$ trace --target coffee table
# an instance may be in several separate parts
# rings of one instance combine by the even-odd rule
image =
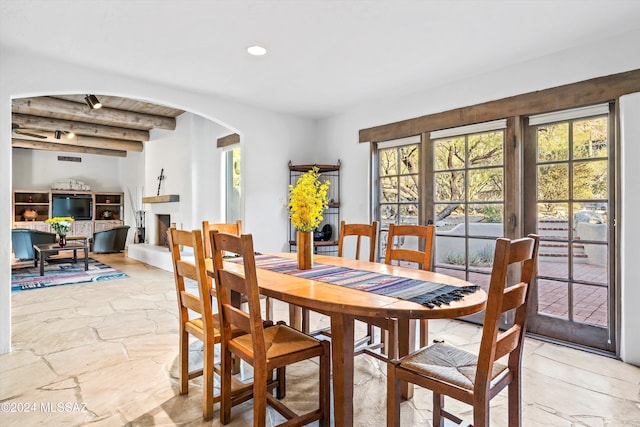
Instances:
[[[84,250],[84,270],[88,271],[88,258],[89,250],[88,241],[76,240],[74,241],[68,241],[65,247],[60,247],[57,243],[35,244],[33,245],[34,253],[34,267],[38,267],[38,260],[40,264],[40,276],[44,276],[44,261],[47,255],[68,251],[73,251],[73,262],[76,263],[77,259],[77,250]]]

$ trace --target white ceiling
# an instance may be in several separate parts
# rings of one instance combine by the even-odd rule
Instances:
[[[640,0],[412,0],[254,0],[0,0],[0,44],[109,70],[184,89],[213,94],[260,107],[314,117],[322,117],[338,113],[351,106],[392,93],[399,94],[434,87],[640,28]],[[252,44],[261,44],[270,51],[265,57],[250,57],[245,49]]]

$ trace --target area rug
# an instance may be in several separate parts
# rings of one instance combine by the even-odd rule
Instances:
[[[128,278],[126,274],[94,259],[89,258],[88,263],[88,270],[84,272],[84,264],[83,260],[79,258],[75,264],[64,260],[55,260],[47,261],[45,265],[45,272],[44,276],[40,276],[39,271],[39,267],[31,267],[12,270],[12,283],[11,288],[12,292],[49,287],[90,282],[97,282],[117,279]]]

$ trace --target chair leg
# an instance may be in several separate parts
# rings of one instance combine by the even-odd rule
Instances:
[[[184,329],[185,326],[181,325],[179,349],[179,394],[188,394],[189,374],[189,334]]]
[[[286,394],[286,367],[282,366],[284,367],[278,368],[277,369],[277,374],[276,374],[278,382],[276,393],[276,395],[277,399],[281,399],[285,398]]]
[[[310,332],[310,311],[307,309],[303,308],[302,311],[302,329],[301,329],[305,334],[309,334]]]
[[[428,319],[420,319],[420,348],[426,347],[428,344]]]
[[[213,409],[214,375],[214,346],[212,342],[207,342],[204,347],[203,364],[203,418],[210,421],[213,417]]]
[[[522,422],[521,405],[521,391],[520,376],[515,374],[512,381],[508,387],[508,427],[520,427]]]
[[[238,357],[237,357],[234,355],[232,359],[232,374],[235,375],[239,374],[241,370],[241,359]]]
[[[273,309],[273,302],[271,298],[270,297],[266,297],[265,302],[266,320],[273,320],[274,316]]]
[[[301,318],[301,313],[302,309],[299,307],[292,304],[289,304],[289,325],[294,328],[300,330],[303,328]]]
[[[267,371],[264,366],[257,368],[254,365],[253,392],[253,411],[254,421],[253,423],[254,427],[265,427],[266,423],[267,393],[267,389],[266,385],[268,380],[268,376]]]
[[[323,341],[321,342],[324,352],[319,361],[319,377],[320,382],[319,387],[319,408],[321,409],[322,417],[319,423],[321,427],[329,427],[330,423],[330,399],[331,401],[330,393],[331,353],[329,341]]]
[[[474,427],[490,427],[490,402],[486,395],[484,396],[477,396],[474,400],[474,406],[473,410],[474,414]]]
[[[433,392],[433,427],[443,427],[443,420],[442,411],[444,407],[444,396],[440,394]]]
[[[401,391],[400,382],[396,377],[396,365],[389,363],[387,366],[387,427],[396,427],[400,425],[400,389]]]
[[[387,357],[390,360],[396,359],[399,353],[398,350],[398,324],[396,319],[388,319],[386,331],[381,331],[381,333],[384,333],[387,341],[386,351]]]
[[[220,421],[224,426],[230,422],[231,408],[231,376],[232,372],[233,356],[231,352],[222,347],[221,352],[221,388],[220,392],[221,396],[220,403]]]

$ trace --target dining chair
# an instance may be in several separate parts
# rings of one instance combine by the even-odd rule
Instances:
[[[238,235],[242,235],[242,221],[238,220],[234,223],[210,223],[206,220],[202,222],[202,227],[205,244],[205,252],[207,258],[211,258],[212,255],[209,234],[211,230],[217,230],[220,232]],[[273,302],[269,297],[261,296],[261,298],[265,300],[265,304],[266,320],[273,320]]]
[[[359,354],[363,352],[378,357],[379,355],[373,351],[379,348],[383,351],[388,351],[390,342],[395,342],[395,332],[397,327],[392,319],[380,318],[372,318],[358,317],[355,319],[367,323],[367,332],[364,338],[355,342],[356,350],[355,354]],[[344,253],[344,242],[346,237],[355,236],[356,240],[356,244],[354,258],[360,260],[361,244],[361,239],[368,238],[369,254],[368,260],[375,263],[376,257],[376,248],[378,229],[378,222],[374,221],[370,224],[348,224],[341,220],[338,250],[338,256],[342,257]],[[374,325],[381,329],[381,338],[377,343],[374,334]],[[382,337],[386,333],[387,339],[384,341]],[[363,346],[363,341],[367,343]]]
[[[211,280],[207,275],[206,270],[202,235],[200,230],[189,231],[172,228],[167,231],[171,253],[178,303],[179,325],[179,394],[188,394],[189,380],[203,375],[203,418],[208,420],[213,418],[213,405],[220,400],[220,395],[214,396],[214,345],[221,341],[218,315],[213,314],[210,294],[212,289]],[[203,342],[203,368],[189,372],[189,334]],[[251,385],[247,386],[234,381],[234,390],[238,390],[238,397],[244,391],[244,400],[251,398],[250,389]],[[194,261],[182,259],[180,250],[181,246],[193,249]],[[197,289],[195,293],[190,291],[185,285],[186,279],[197,283]],[[234,329],[233,334],[237,335],[242,332]],[[233,404],[240,403],[238,399]]]
[[[432,266],[433,250],[435,238],[435,226],[431,224],[426,226],[405,224],[399,225],[393,224],[389,224],[386,249],[385,254],[385,263],[390,265],[395,262],[399,264],[403,261],[418,264],[419,268],[426,271],[432,271]],[[428,319],[422,319],[419,321],[420,327],[419,347],[423,347],[427,345],[428,341]],[[408,238],[418,238],[418,248],[413,249],[402,247],[401,240]],[[425,250],[420,250],[421,246]]]
[[[369,247],[369,262],[375,262],[376,247],[378,228],[378,222],[374,221],[370,224],[348,224],[343,220],[340,224],[340,228],[338,246],[338,257],[342,257],[344,250],[344,242],[346,237],[351,236],[356,236],[356,246],[354,258],[358,260],[360,259],[361,243],[362,238],[367,238]]]
[[[253,367],[253,408],[254,426],[264,426],[266,422],[266,410],[267,404],[271,406],[288,420],[286,425],[300,425],[318,421],[323,426],[328,426],[330,419],[330,349],[328,341],[320,341],[282,323],[265,328],[261,316],[258,285],[253,242],[251,234],[237,236],[212,230],[210,236],[213,253],[213,268],[222,330],[221,359],[222,375],[221,380],[222,394],[220,418],[222,424],[228,424],[231,420],[230,383],[232,367],[231,356],[236,355]],[[319,400],[318,409],[301,415],[295,413],[278,399],[284,396],[285,388],[284,372],[287,365],[317,357],[319,358]],[[248,312],[243,311],[232,304],[232,292],[246,296]],[[278,382],[277,396],[268,393],[267,384],[270,374],[275,369]],[[223,254],[229,252],[242,256],[242,264],[228,262],[223,262]],[[245,331],[245,335],[235,337],[231,333],[233,326]]]
[[[211,244],[208,237],[211,230],[217,230],[221,232],[237,235],[242,234],[242,221],[238,220],[234,223],[211,223],[205,220],[202,223],[202,229],[205,242],[205,253],[207,258],[211,258],[212,251],[211,250]]]
[[[444,409],[444,395],[473,406],[474,427],[490,426],[490,400],[508,385],[508,426],[513,427],[521,425],[521,364],[528,299],[536,268],[539,240],[538,236],[530,235],[524,238],[513,240],[497,238],[479,351],[473,354],[439,342],[389,363],[387,373],[387,426],[400,426],[400,383],[406,381],[433,391],[433,427],[443,427],[445,418],[460,424],[464,421]],[[506,330],[500,332],[501,315],[511,310],[515,311],[513,324]],[[519,265],[520,281],[512,286],[506,286],[507,280],[517,273],[511,265]]]
[[[359,261],[361,253],[361,245],[366,238],[369,249],[368,260],[375,263],[378,226],[378,222],[374,221],[370,224],[360,224],[356,223],[348,224],[343,220],[340,224],[338,244],[338,257],[343,257],[345,252],[345,240],[349,237],[355,237],[355,250],[353,258]],[[373,327],[371,323],[378,323],[383,329],[388,329],[387,324],[383,323],[385,319],[361,318],[357,319],[367,323],[367,332],[365,336],[356,340],[355,344],[356,350],[355,355],[365,352],[369,353],[378,348],[384,347],[382,343],[374,343]],[[303,332],[310,333],[309,320],[309,309],[302,308],[302,318]],[[330,328],[326,328],[318,331],[311,332],[312,335],[321,334],[331,337]]]

